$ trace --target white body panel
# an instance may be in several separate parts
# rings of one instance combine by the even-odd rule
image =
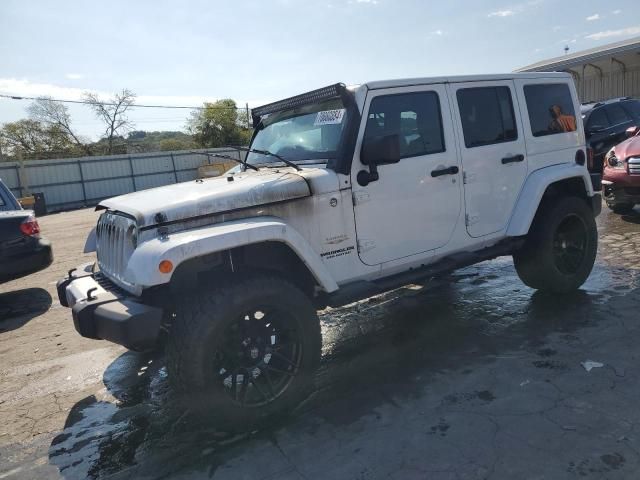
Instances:
[[[262,169],[257,172],[253,171],[233,176],[231,181],[225,176],[180,183],[141,191],[112,198],[102,202],[101,205],[111,210],[125,212],[137,219],[138,227],[156,224],[154,216],[162,211],[166,216],[166,221],[173,221],[205,215],[221,211],[225,211],[305,197],[311,194],[307,182],[299,175],[295,174],[292,168],[280,170],[272,169]]]
[[[450,97],[455,115],[457,131],[462,132],[462,121],[456,93],[461,89],[489,87],[507,87],[511,93],[518,135],[515,140],[481,146],[468,147],[461,132],[459,145],[461,153],[464,176],[465,206],[467,230],[471,237],[480,237],[504,230],[509,220],[514,204],[527,173],[526,149],[521,121],[515,95],[515,86],[511,80],[501,80],[497,81],[456,83],[449,86]],[[523,154],[525,161],[503,164],[501,159]]]
[[[590,177],[583,167],[573,163],[565,163],[567,164],[553,165],[537,170],[529,176],[520,194],[508,227],[506,234],[508,236],[515,236],[526,235],[537,211],[530,207],[533,203],[538,206],[547,187],[552,183],[570,178],[581,178],[590,197],[594,194]]]
[[[227,222],[217,225],[190,230],[172,235],[167,239],[156,238],[141,245],[131,257],[125,275],[135,283],[150,286],[166,283],[170,280],[171,274],[163,274],[156,268],[162,260],[170,260],[175,266],[187,259],[201,256],[213,252],[268,241],[280,241],[288,245],[305,263],[323,289],[328,292],[335,291],[338,286],[318,256],[300,234],[280,219],[267,217],[257,217],[251,219]]]
[[[457,223],[461,208],[461,187],[460,174],[449,175],[433,178],[431,172],[440,168],[459,166],[454,132],[445,85],[430,85],[423,87],[408,87],[375,90],[366,100],[365,113],[376,97],[418,92],[432,92],[438,95],[442,115],[445,151],[441,152],[404,158],[399,163],[378,166],[380,180],[360,187],[355,179],[359,171],[369,169],[360,162],[360,152],[368,116],[363,114],[352,170],[352,178],[355,218],[360,257],[365,264],[374,265],[426,252],[447,245]]]

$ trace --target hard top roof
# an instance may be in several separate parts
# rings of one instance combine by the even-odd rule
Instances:
[[[491,81],[521,79],[535,79],[544,78],[567,79],[572,79],[570,74],[562,72],[528,72],[526,73],[485,74],[477,75],[445,76],[382,80],[369,82],[361,84],[369,89],[376,89],[434,84],[441,83],[457,83],[468,82]]]
[[[610,104],[617,103],[623,101],[639,101],[631,97],[618,97],[610,99],[595,102],[588,102],[581,105],[581,113],[584,114],[588,112],[597,107]]]

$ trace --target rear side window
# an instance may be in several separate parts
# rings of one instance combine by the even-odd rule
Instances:
[[[397,134],[400,138],[400,150],[401,158],[444,152],[445,148],[439,98],[436,92],[421,92],[416,93],[380,96],[373,99],[370,106],[368,118],[364,136],[365,141],[377,137]]]
[[[588,122],[586,127],[587,131],[599,130],[608,128],[610,125],[610,123],[604,108],[600,108],[593,111],[589,117]]]
[[[617,104],[614,104],[605,106],[605,109],[609,118],[611,125],[616,125],[624,123],[631,121],[631,118],[621,106]]]
[[[524,86],[524,92],[533,136],[537,137],[572,132],[576,131],[576,119],[575,112],[571,95],[568,85],[564,84],[536,84]]]
[[[626,102],[622,102],[622,105],[635,119],[640,120],[640,102],[638,101],[624,101]]]
[[[457,90],[457,98],[462,122],[465,144],[467,148],[512,141],[518,138],[511,94],[509,87],[477,87]]]

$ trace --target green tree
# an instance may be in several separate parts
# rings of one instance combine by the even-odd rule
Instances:
[[[2,145],[3,154],[16,157],[19,152],[26,159],[42,159],[77,155],[79,151],[77,146],[70,139],[66,132],[56,125],[50,125],[31,119],[25,119],[4,124],[0,130],[0,141]]]
[[[195,141],[188,139],[190,140],[179,139],[175,138],[173,139],[166,139],[160,140],[159,145],[159,149],[162,151],[167,151],[186,150],[191,149],[196,147]]]
[[[203,147],[219,147],[229,145],[246,145],[251,135],[246,119],[246,113],[238,110],[235,102],[231,99],[223,99],[213,103],[205,102],[203,108],[192,112],[187,124],[187,129],[193,136],[196,143]]]
[[[84,151],[85,154],[90,155],[92,153],[86,141],[83,141],[74,131],[71,126],[71,118],[67,106],[48,97],[40,97],[28,106],[27,110],[31,119],[39,122],[49,127],[54,127],[68,137],[69,141],[77,146],[78,150]]]

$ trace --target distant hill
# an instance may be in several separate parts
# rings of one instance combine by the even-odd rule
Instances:
[[[114,154],[127,153],[144,153],[160,151],[183,150],[198,148],[192,136],[183,132],[177,131],[160,131],[148,132],[137,130],[129,133],[126,138],[122,137],[117,138],[114,143]],[[90,145],[90,148],[98,155],[106,150],[106,140],[103,139]]]

